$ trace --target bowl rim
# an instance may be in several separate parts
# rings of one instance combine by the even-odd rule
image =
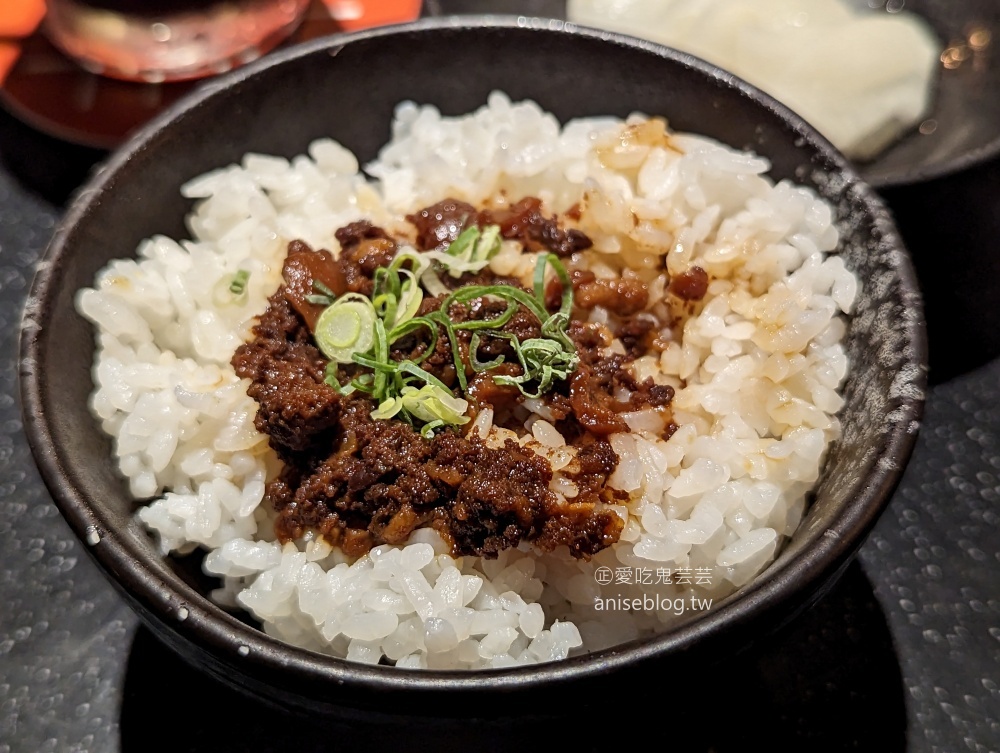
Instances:
[[[856,162],[844,159],[867,185],[879,190],[917,186],[966,171],[1000,156],[1000,132],[992,138],[976,146],[970,147],[943,159],[933,161],[927,164],[881,171],[877,169],[879,154],[870,162]],[[578,29],[588,29],[601,32],[599,27],[567,22]],[[628,37],[643,43],[643,38],[620,32],[614,32],[617,37]],[[706,63],[709,67],[724,70],[698,56],[691,56]],[[940,80],[934,82],[935,102],[939,92]],[[766,97],[774,99],[761,89],[756,89]],[[923,117],[933,117],[933,109]],[[904,133],[900,138],[905,140],[908,134]],[[893,149],[894,142],[885,149]],[[796,114],[796,119],[807,122]],[[788,107],[781,107],[793,113]],[[916,10],[911,12],[920,15]]]
[[[880,190],[919,186],[969,170],[986,163],[1000,156],[1000,135],[978,146],[967,149],[949,158],[912,168],[887,171],[883,174],[871,173],[871,178],[868,178],[869,172],[866,165],[862,164],[855,168],[869,185]]]
[[[33,279],[22,322],[19,369],[25,432],[45,483],[65,518],[112,582],[181,637],[227,662],[249,662],[269,672],[284,672],[308,685],[328,683],[380,692],[505,692],[594,678],[672,654],[686,652],[729,626],[754,623],[786,599],[801,598],[850,559],[884,509],[914,448],[926,388],[927,348],[920,297],[912,264],[880,198],[826,139],[785,106],[737,77],[688,54],[645,40],[556,20],[487,14],[476,16],[426,18],[410,23],[324,37],[280,51],[204,84],[141,128],[103,164],[77,193],[56,230]],[[712,610],[666,633],[556,662],[493,670],[413,670],[357,663],[289,645],[241,622],[189,586],[179,592],[162,580],[129,538],[128,532],[109,529],[74,482],[72,468],[65,465],[44,412],[44,377],[33,367],[43,347],[46,304],[52,299],[61,261],[68,253],[74,229],[133,156],[148,147],[169,124],[213,96],[267,69],[323,51],[335,56],[345,45],[393,35],[457,30],[470,33],[498,27],[580,36],[657,54],[694,71],[696,75],[730,88],[779,116],[842,175],[868,209],[886,244],[901,251],[896,257],[902,292],[916,309],[905,328],[913,347],[911,364],[919,371],[913,381],[919,395],[901,400],[902,418],[886,436],[879,455],[894,462],[877,464],[871,476],[859,481],[857,493],[837,516],[832,527],[815,534],[805,550],[718,603]],[[177,610],[186,608],[186,619],[178,621]]]

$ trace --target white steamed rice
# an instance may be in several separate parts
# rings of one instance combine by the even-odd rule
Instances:
[[[432,106],[399,105],[390,142],[363,175],[353,154],[331,140],[320,140],[294,160],[250,154],[241,163],[193,179],[182,191],[198,203],[187,221],[193,241],[155,237],[141,243],[135,259],[114,260],[78,298],[78,309],[99,328],[92,410],[115,441],[115,459],[135,498],[153,500],[137,513],[165,554],[207,549],[205,568],[225,583],[212,597],[255,614],[268,633],[296,645],[362,662],[421,668],[486,668],[556,660],[662,630],[691,608],[691,597],[719,600],[760,573],[796,528],[830,442],[838,437],[839,386],[849,365],[841,342],[858,283],[839,257],[831,207],[807,189],[766,179],[767,161],[692,135],[659,136],[635,116],[631,136],[622,140],[622,121],[596,118],[561,124],[533,103],[516,103],[495,92],[484,109],[463,118],[443,118]],[[451,556],[436,532],[418,529],[405,547],[380,546],[353,562],[318,538],[282,545],[275,541],[271,512],[261,505],[265,484],[280,466],[253,422],[257,407],[228,363],[279,284],[285,247],[292,238],[335,250],[334,230],[360,218],[398,229],[405,214],[448,197],[474,202],[537,195],[553,213],[581,204],[580,227],[596,244],[581,262],[600,276],[634,273],[650,283],[650,309],[665,319],[678,310],[665,291],[664,266],[675,275],[697,263],[712,279],[704,304],[675,331],[662,355],[639,358],[634,371],[677,389],[673,405],[676,434],[664,442],[654,415],[629,415],[632,432],[610,437],[621,461],[609,484],[628,493],[631,501],[616,508],[626,521],[620,542],[584,563],[563,551],[542,555],[524,545],[493,560]],[[556,471],[573,460],[542,406],[533,407],[522,442],[549,457]],[[497,274],[526,274],[535,262],[508,244],[491,264]],[[597,610],[599,599],[656,596],[665,609]],[[246,301],[230,303],[219,292],[238,269],[251,271]],[[504,436],[485,410],[472,429],[497,442]],[[556,492],[574,494],[557,473]],[[606,586],[597,581],[598,567],[613,576]]]

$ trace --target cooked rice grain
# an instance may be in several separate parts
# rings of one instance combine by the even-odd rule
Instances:
[[[673,609],[617,611],[595,608],[601,598],[720,599],[761,573],[798,524],[830,443],[838,437],[839,387],[849,367],[841,340],[859,283],[836,254],[838,235],[831,208],[808,189],[766,179],[767,161],[689,134],[665,135],[655,121],[595,119],[560,124],[532,102],[515,103],[495,92],[485,107],[464,118],[443,118],[432,106],[399,105],[390,142],[363,176],[354,155],[329,139],[293,160],[257,155],[188,182],[183,194],[198,201],[188,221],[193,242],[154,237],[138,247],[137,258],[112,262],[78,298],[78,309],[99,329],[92,410],[115,443],[115,458],[135,498],[155,498],[137,514],[166,554],[205,548],[205,570],[224,579],[214,599],[254,613],[269,634],[307,648],[374,665],[385,657],[403,668],[486,668],[556,660],[663,630],[680,616]],[[278,462],[253,424],[256,407],[228,362],[279,283],[284,249],[292,238],[335,249],[334,230],[360,218],[401,230],[405,214],[449,196],[476,204],[530,195],[539,196],[552,213],[580,204],[579,226],[596,244],[578,260],[598,276],[636,275],[649,285],[651,311],[663,322],[679,315],[683,325],[660,332],[666,348],[634,363],[637,376],[673,386],[676,433],[664,442],[656,414],[626,414],[631,432],[610,437],[621,462],[608,483],[629,493],[629,503],[615,507],[627,522],[619,543],[585,563],[560,552],[540,556],[525,544],[492,560],[452,557],[436,532],[419,529],[405,547],[380,546],[353,562],[318,538],[283,545],[274,540],[271,512],[261,505],[265,482],[277,473]],[[558,471],[572,468],[573,456],[539,401],[527,401],[526,434],[518,440],[551,460],[559,492],[572,497],[572,484]],[[668,294],[664,269],[677,276],[696,264],[709,272],[708,294],[692,313]],[[530,276],[535,258],[508,246],[491,262],[496,273]],[[470,429],[497,442],[505,435],[485,410]],[[251,272],[244,298],[227,295],[225,283],[239,270]],[[613,582],[600,584],[594,574],[609,567]],[[607,321],[609,313],[596,307],[592,320]]]

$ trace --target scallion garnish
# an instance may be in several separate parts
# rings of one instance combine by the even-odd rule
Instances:
[[[229,291],[235,296],[241,296],[245,292],[247,283],[250,276],[250,272],[242,269],[237,271],[229,285]]]
[[[418,254],[409,249],[399,252],[389,265],[375,270],[371,298],[353,292],[336,299],[331,290],[314,280],[317,303],[322,296],[330,300],[316,324],[315,336],[318,347],[329,360],[325,380],[343,395],[362,391],[379,406],[370,413],[374,419],[398,418],[413,424],[422,423],[421,435],[428,437],[439,427],[463,425],[469,421],[467,401],[453,393],[444,383],[418,365],[436,350],[440,330],[448,337],[460,390],[468,388],[467,368],[476,373],[491,371],[505,361],[502,355],[488,361],[479,361],[478,351],[486,337],[508,340],[522,371],[518,376],[494,375],[496,383],[516,386],[524,396],[537,397],[551,389],[557,380],[564,380],[576,369],[579,359],[567,331],[572,304],[572,286],[568,273],[554,254],[541,254],[536,265],[533,294],[511,285],[467,285],[449,292],[431,266],[433,260],[454,277],[484,268],[501,246],[500,227],[492,224],[482,230],[474,226],[462,232],[446,251]],[[452,322],[451,307],[484,298],[499,299],[507,304],[503,311],[491,318]],[[528,310],[540,322],[540,336],[522,341],[503,329],[521,306]],[[390,347],[399,340],[426,328],[429,337],[420,356],[399,361],[390,358]],[[560,311],[550,314],[545,305],[545,274],[550,265],[563,286]],[[425,289],[432,295],[446,295],[438,310],[417,317]],[[370,370],[342,385],[339,378],[339,364],[354,364]],[[463,359],[459,331],[470,331],[468,363]]]
[[[321,281],[316,279],[312,280],[312,287],[314,291],[327,297],[332,301],[336,298],[336,293],[328,286]]]
[[[330,306],[336,298],[335,292],[322,282],[314,279],[312,282],[312,289],[316,292],[305,296],[305,300],[311,304],[325,306]]]
[[[247,270],[241,269],[231,275],[227,274],[220,277],[214,284],[211,291],[213,303],[220,306],[242,305],[249,299],[247,285],[251,273]]]
[[[468,407],[467,401],[456,397],[446,388],[436,384],[427,384],[419,388],[409,385],[403,387],[398,396],[387,397],[371,415],[376,420],[393,418],[402,411],[406,411],[409,416],[429,425],[436,422],[436,426],[466,424],[470,419],[465,414]]]
[[[467,385],[455,334],[459,330],[473,330],[474,338],[470,343],[472,370],[486,370],[494,368],[504,361],[502,357],[484,364],[478,362],[476,352],[484,336],[508,339],[524,372],[518,377],[499,375],[493,377],[498,384],[515,385],[526,397],[538,397],[550,389],[556,379],[566,379],[576,368],[579,361],[574,344],[568,335],[569,314],[572,309],[572,283],[565,268],[554,254],[544,254],[538,258],[534,282],[534,297],[521,289],[505,285],[467,286],[452,292],[437,311],[427,316],[444,328],[451,341],[458,378],[463,391]],[[476,320],[454,324],[448,318],[448,310],[453,303],[461,303],[488,296],[500,298],[508,302],[508,308],[494,319]],[[541,325],[541,337],[520,341],[515,336],[500,329],[512,316],[518,305],[522,305],[538,318]],[[561,307],[557,313],[549,314],[545,306],[544,278],[547,265],[552,266],[563,287]],[[533,391],[526,386],[536,382],[538,386]]]
[[[348,293],[324,310],[317,321],[314,334],[317,345],[322,353],[332,361],[339,363],[351,363],[355,354],[368,352],[374,341],[374,327],[378,321],[372,302],[366,297],[356,293]]]
[[[414,317],[419,309],[423,299],[423,292],[417,280],[411,272],[404,270],[402,272],[407,278],[402,284],[400,291],[399,299],[395,317],[391,323],[392,327],[396,327]]]
[[[463,231],[449,246],[445,251],[431,251],[424,255],[428,258],[435,260],[448,271],[452,277],[457,278],[468,272],[477,272],[484,268],[501,247],[501,234],[499,225],[489,225],[481,231],[477,226],[472,226]]]

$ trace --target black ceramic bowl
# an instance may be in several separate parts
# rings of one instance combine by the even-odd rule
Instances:
[[[955,173],[1000,155],[1000,62],[996,49],[1000,41],[1000,4],[989,0],[888,0],[879,4],[891,12],[902,7],[925,18],[936,33],[943,47],[936,92],[931,111],[921,126],[890,147],[871,162],[860,166],[861,175],[870,183],[880,188],[916,183]]]
[[[859,4],[867,3],[873,12],[894,13],[904,9],[925,18],[937,35],[943,50],[932,110],[921,124],[871,161],[856,166],[865,181],[878,188],[912,184],[951,174],[1000,155],[1000,57],[995,50],[1000,43],[1000,5],[992,0],[854,0]],[[492,0],[490,6],[506,12],[566,19],[567,0]],[[425,0],[424,12],[431,15],[477,12],[482,0]]]
[[[562,701],[577,697],[617,698],[635,667],[659,661],[668,673],[700,671],[797,613],[820,594],[853,556],[891,495],[915,441],[925,382],[925,350],[921,307],[908,258],[880,201],[826,142],[783,107],[735,78],[682,54],[624,37],[564,29],[561,23],[482,18],[431,22],[316,41],[281,53],[211,83],[141,131],[82,189],[57,231],[35,281],[23,322],[21,374],[26,428],[39,466],[55,500],[90,553],[154,632],[188,660],[233,684],[278,702],[316,710],[391,709],[396,713],[493,714],[549,703],[555,690]],[[247,150],[289,156],[304,152],[311,139],[332,135],[367,161],[387,138],[393,107],[404,98],[437,105],[448,115],[473,111],[498,87],[515,99],[532,98],[561,118],[606,114],[624,116],[636,110],[667,116],[676,129],[703,133],[739,148],[752,148],[772,160],[774,178],[794,178],[812,186],[835,205],[847,263],[858,273],[864,288],[849,327],[850,375],[845,389],[844,436],[833,448],[806,519],[776,562],[753,584],[668,634],[562,662],[528,668],[475,673],[421,672],[358,665],[289,647],[212,605],[195,562],[162,558],[132,515],[136,507],[110,462],[111,446],[88,411],[94,332],[74,310],[74,296],[112,258],[129,255],[141,239],[157,233],[184,238],[183,218],[191,205],[177,191],[184,181],[208,169],[238,161]]]

